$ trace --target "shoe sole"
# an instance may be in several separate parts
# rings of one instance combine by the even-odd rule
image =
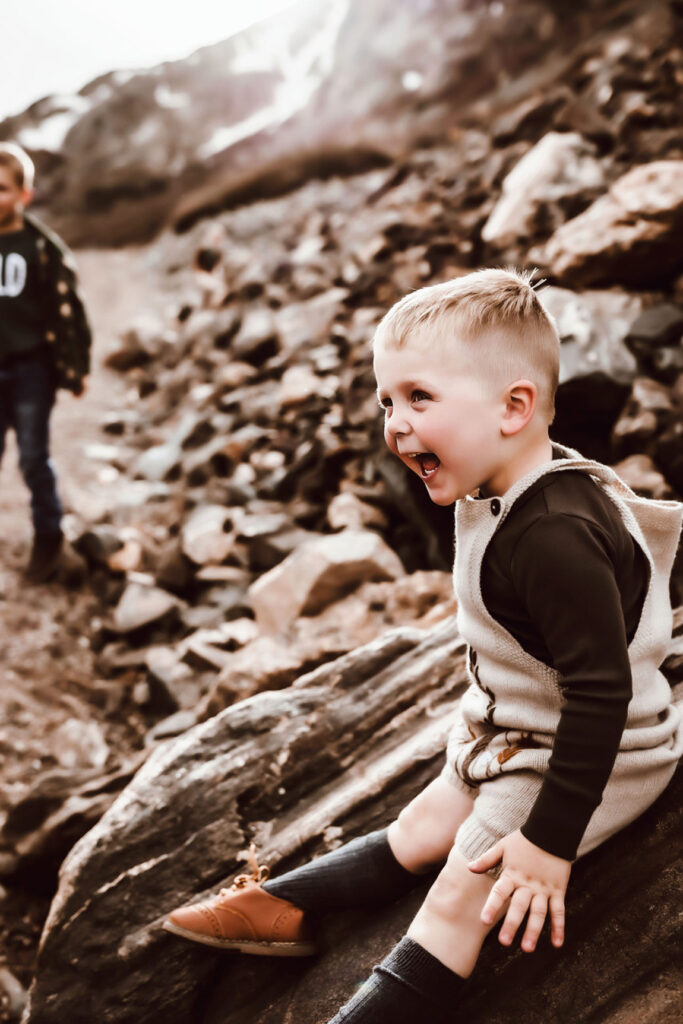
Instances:
[[[223,939],[201,934],[181,927],[170,921],[165,921],[162,926],[164,930],[189,940],[217,948],[261,956],[300,957],[313,955],[318,951],[314,942],[275,942],[240,939]]]

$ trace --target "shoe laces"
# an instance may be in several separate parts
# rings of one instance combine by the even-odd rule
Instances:
[[[237,876],[229,889],[220,889],[220,896],[226,896],[235,890],[240,890],[246,887],[250,883],[261,884],[267,880],[269,876],[270,870],[266,865],[258,865],[255,843],[251,843],[249,847],[248,856],[249,866],[251,870],[249,874],[242,874]]]

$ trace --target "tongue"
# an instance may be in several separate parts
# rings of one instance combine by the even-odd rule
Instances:
[[[420,456],[420,463],[423,472],[430,472],[434,470],[439,466],[440,462],[437,456],[432,453],[425,453]]]

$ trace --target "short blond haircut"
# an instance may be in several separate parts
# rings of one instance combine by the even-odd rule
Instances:
[[[25,151],[17,144],[2,142],[0,146],[0,165],[9,168],[13,174],[16,184],[21,188],[32,189],[35,175],[34,163]]]
[[[537,385],[539,406],[551,424],[554,414],[554,403],[559,377],[560,338],[554,319],[544,306],[532,283],[535,271],[520,271],[513,269],[485,269],[439,284],[425,287],[409,294],[395,304],[379,322],[372,345],[388,349],[409,345],[426,350],[436,346],[446,350],[457,348],[458,358],[464,357],[464,368],[487,380],[506,383],[519,379],[529,379]]]

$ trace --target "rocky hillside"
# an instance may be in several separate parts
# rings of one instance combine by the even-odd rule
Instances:
[[[329,0],[324,4],[302,0],[293,8],[218,45],[202,49],[187,59],[139,72],[115,72],[96,79],[75,96],[48,97],[0,124],[0,139],[16,138],[32,152],[39,166],[39,206],[72,244],[118,245],[148,239],[165,223],[189,224],[206,212],[267,194],[279,194],[320,175],[351,174],[414,152],[415,145],[428,139],[443,140],[469,116],[473,103],[487,122],[489,111],[505,111],[536,90],[546,96],[541,121],[558,114],[566,129],[584,130],[604,148],[618,115],[606,93],[595,95],[577,79],[578,93],[562,93],[573,63],[594,43],[618,36],[623,26],[627,42],[640,16],[636,44],[649,54],[672,36],[676,6],[660,1],[646,7],[634,0],[604,4],[594,0],[513,0],[483,4],[471,0]],[[623,84],[635,109],[624,111],[626,135],[656,128],[670,139],[658,138],[654,148],[661,153],[676,138],[668,113],[646,114],[636,112],[643,83]],[[526,136],[537,136],[543,124],[526,122]],[[674,103],[676,79],[669,80],[668,103]]]
[[[110,347],[106,361],[125,383],[125,402],[102,413],[102,513],[89,518],[73,508],[68,523],[73,549],[63,573],[97,598],[99,610],[81,636],[92,648],[94,676],[89,706],[113,722],[135,721],[137,736],[63,772],[40,771],[13,795],[0,833],[2,882],[55,894],[44,931],[25,1021],[213,1022],[323,1023],[404,927],[414,904],[405,902],[379,916],[330,923],[328,948],[309,974],[301,965],[246,964],[186,947],[158,929],[167,907],[223,884],[238,868],[251,839],[278,870],[389,819],[439,768],[443,738],[464,682],[461,646],[452,626],[452,511],[431,507],[419,482],[383,449],[368,343],[377,320],[399,295],[485,264],[538,266],[562,336],[562,374],[553,437],[612,464],[640,494],[683,497],[683,270],[679,240],[683,219],[683,136],[679,98],[683,74],[679,3],[625,3],[383,4],[351,5],[335,29],[334,61],[307,105],[277,130],[245,136],[158,210],[174,222],[148,250],[171,308],[139,320]],[[666,893],[676,884],[670,838],[680,826],[675,786],[649,815],[577,868],[572,948],[560,969],[549,952],[528,965],[490,949],[497,985],[471,990],[472,1021],[503,1021],[521,974],[534,983],[524,1009],[529,1020],[672,1024],[681,1010],[668,951],[679,933]],[[666,669],[673,684],[681,682],[681,612]],[[125,209],[105,200],[102,217],[132,217],[138,199],[128,194]],[[74,712],[85,750],[89,707]],[[683,602],[683,572],[672,581],[675,604]],[[586,959],[604,964],[587,983]],[[614,896],[614,857],[624,866]],[[665,907],[653,922],[649,906]]]

